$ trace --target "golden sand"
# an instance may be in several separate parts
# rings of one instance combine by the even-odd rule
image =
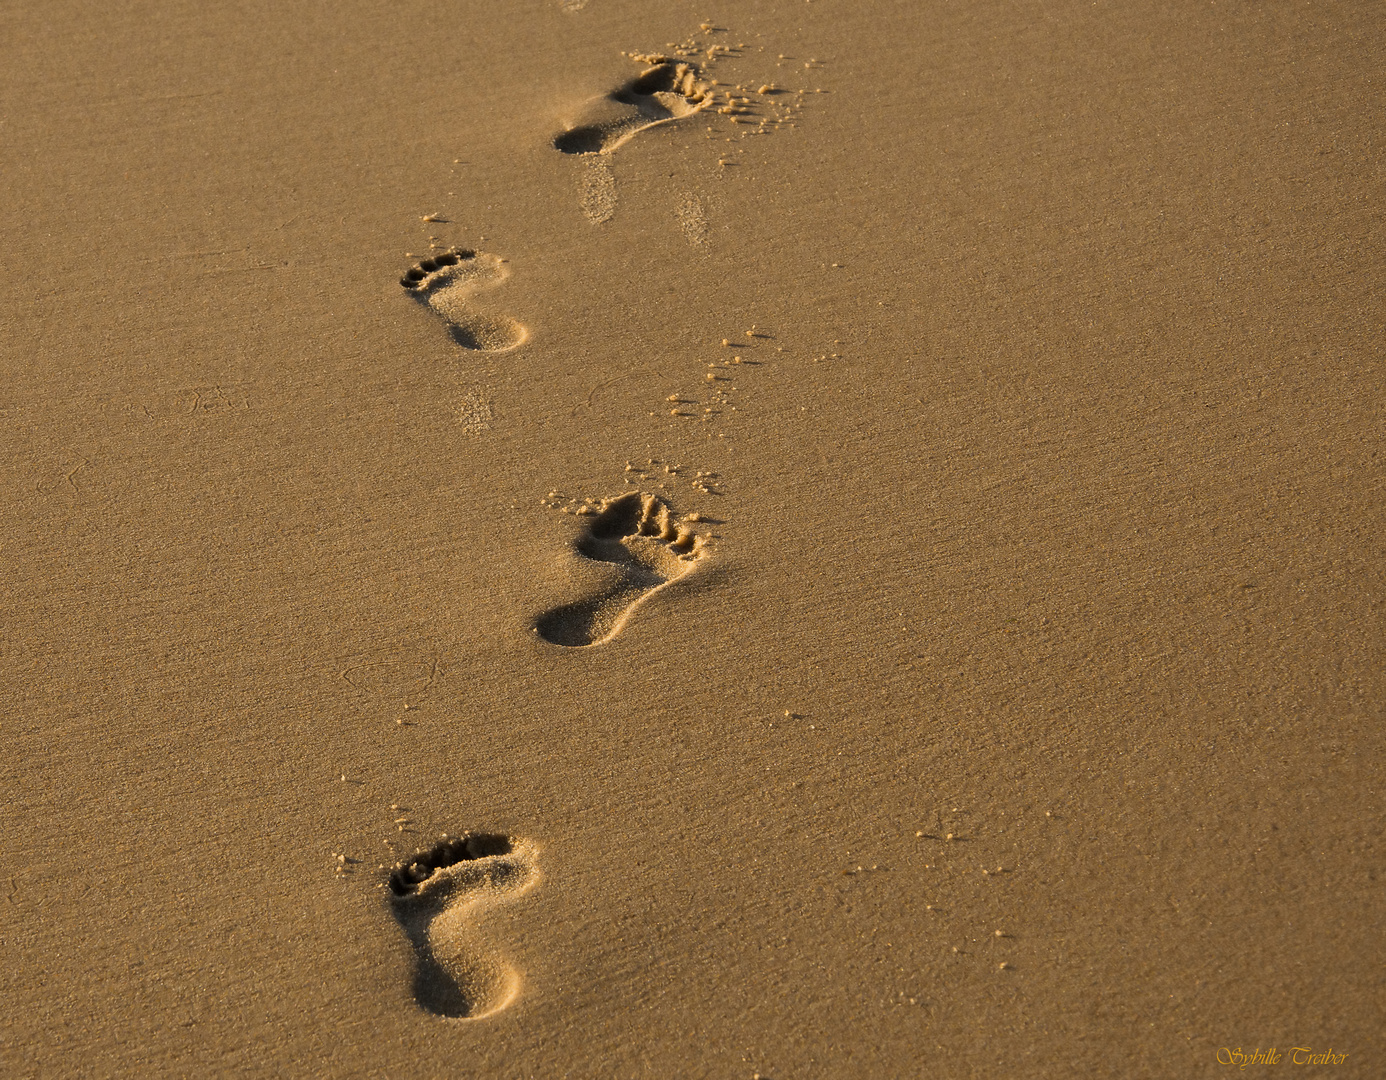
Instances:
[[[651,4],[625,0],[475,0],[464,5],[20,3],[2,13],[3,339],[0,683],[4,705],[0,1072],[7,1076],[945,1077],[1206,1076],[1269,1049],[1337,1076],[1381,1076],[1383,586],[1380,8],[1364,4],[1267,5],[1076,2]]]

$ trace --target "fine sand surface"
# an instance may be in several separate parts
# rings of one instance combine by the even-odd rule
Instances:
[[[1383,451],[1383,11],[1381,4],[1018,0],[675,0],[443,0],[431,4],[16,0],[0,10],[0,364],[0,791],[0,1075],[15,1076],[743,1077],[1200,1077],[1242,1072],[1218,1058],[1275,1047],[1283,1061],[1241,1075],[1386,1076],[1381,774],[1386,671]],[[1340,1064],[1295,1068],[1290,1055],[1333,1050]]]

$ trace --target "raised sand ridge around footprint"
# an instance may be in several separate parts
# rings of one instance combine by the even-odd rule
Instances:
[[[529,337],[526,328],[511,318],[487,314],[477,311],[472,300],[477,294],[501,283],[510,275],[504,261],[495,255],[480,253],[464,248],[456,248],[415,264],[402,277],[400,283],[414,298],[428,307],[443,320],[452,339],[463,348],[492,352],[514,349]]]
[[[539,880],[535,847],[528,842],[493,834],[473,834],[443,839],[432,848],[394,866],[389,879],[392,911],[415,950],[417,965],[414,978],[414,994],[419,1006],[432,1014],[455,1019],[478,1019],[494,1014],[512,1002],[519,993],[522,978],[479,934],[476,926],[491,908],[509,901],[532,888]]]
[[[610,153],[642,130],[692,115],[707,107],[712,101],[709,85],[703,82],[695,65],[661,60],[634,79],[617,89],[588,101],[573,121],[553,141],[554,148],[568,154]]]
[[[579,557],[607,564],[613,571],[604,586],[585,599],[550,610],[538,619],[534,630],[552,644],[571,647],[598,645],[611,640],[622,630],[638,606],[661,589],[692,572],[705,554],[705,539],[677,522],[666,503],[654,496],[632,492],[607,501],[598,515],[573,544]]]

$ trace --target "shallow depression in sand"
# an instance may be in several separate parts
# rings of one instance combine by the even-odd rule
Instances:
[[[477,926],[490,908],[509,902],[531,889],[539,880],[534,844],[498,834],[477,833],[454,838],[444,837],[433,847],[395,865],[388,879],[392,911],[414,949],[416,964],[413,980],[414,998],[423,1010],[450,1019],[480,1019],[502,1010],[519,995],[522,977],[480,933]]]
[[[415,299],[426,306],[442,319],[452,340],[462,348],[488,352],[501,352],[516,348],[528,339],[528,329],[511,317],[479,311],[475,298],[478,294],[502,284],[510,274],[504,260],[496,256],[460,247],[414,264],[400,279],[401,286]]]
[[[567,647],[597,646],[611,640],[622,630],[638,606],[661,589],[692,572],[706,553],[704,538],[685,525],[679,524],[667,505],[657,497],[632,492],[608,501],[596,518],[575,541],[574,548],[579,557],[612,565],[618,572],[617,580],[579,601],[551,609],[538,618],[534,630],[549,643]]]

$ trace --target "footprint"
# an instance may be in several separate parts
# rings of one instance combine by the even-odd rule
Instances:
[[[617,201],[616,189],[610,154],[595,154],[587,157],[588,169],[582,179],[580,203],[585,215],[594,224],[601,224],[614,217]]]
[[[553,140],[554,147],[566,154],[609,153],[642,130],[695,114],[712,103],[711,86],[700,79],[695,65],[662,60],[623,87],[587,102],[578,119]]]
[[[686,526],[677,524],[667,505],[657,497],[632,492],[607,501],[596,518],[574,544],[578,555],[613,566],[605,586],[587,599],[553,609],[539,618],[534,628],[542,638],[556,645],[575,647],[605,644],[619,633],[639,605],[662,588],[693,571],[705,552],[705,540]]]
[[[706,244],[708,235],[708,224],[702,201],[694,192],[684,192],[678,196],[675,207],[675,213],[681,229],[690,245],[697,247]]]
[[[525,892],[539,881],[535,848],[529,843],[494,834],[472,834],[443,840],[431,849],[395,866],[389,877],[392,910],[418,955],[413,987],[417,1003],[427,1011],[448,1018],[478,1019],[494,1014],[509,1005],[519,993],[521,976],[501,958],[475,939],[474,925],[491,908]]]
[[[503,261],[496,256],[461,248],[455,249],[422,261],[409,269],[401,279],[401,284],[415,299],[429,307],[443,319],[453,340],[463,348],[492,352],[513,349],[528,339],[528,330],[513,319],[479,314],[473,311],[469,302],[475,294],[501,283],[510,275]]]

